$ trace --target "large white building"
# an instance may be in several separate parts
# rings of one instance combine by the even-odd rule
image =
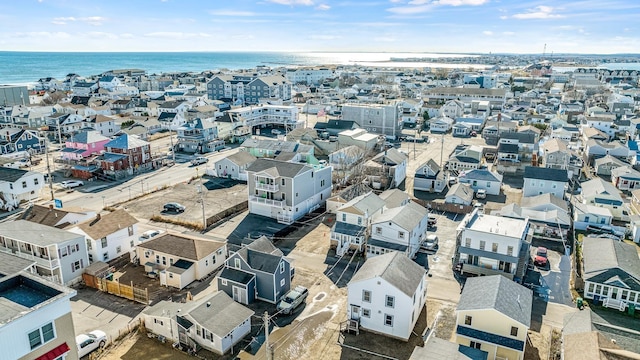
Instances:
[[[389,105],[348,104],[342,105],[342,116],[343,120],[349,120],[354,121],[369,132],[395,138],[400,135],[403,123],[398,105]]]
[[[296,128],[304,127],[305,121],[299,119],[298,108],[294,106],[268,105],[260,104],[261,105],[247,106],[227,111],[233,122],[238,126],[247,126],[252,128],[257,126],[268,125],[273,125],[285,127],[289,131]]]
[[[334,75],[332,70],[328,68],[299,68],[295,69],[287,69],[285,76],[291,83],[295,84],[304,83],[309,85],[314,84],[319,84],[325,79],[333,77]]]
[[[475,209],[472,213],[467,214],[457,228],[456,249],[455,259],[457,263],[462,264],[462,272],[477,275],[490,275],[499,274],[511,279],[520,280],[524,274],[530,257],[529,250],[532,234],[528,219],[516,219],[484,214]]]

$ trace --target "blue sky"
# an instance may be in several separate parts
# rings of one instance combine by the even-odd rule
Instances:
[[[24,0],[16,1],[2,0],[0,4],[0,50],[19,51],[269,51],[480,52],[542,53],[545,43],[547,53],[640,53],[640,0],[521,1],[517,0],[257,0],[102,0]]]

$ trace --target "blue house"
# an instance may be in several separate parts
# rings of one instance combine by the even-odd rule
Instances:
[[[0,154],[5,154],[20,151],[27,151],[33,154],[42,153],[45,148],[45,139],[38,135],[37,131],[25,129],[13,128],[4,128],[0,134]]]
[[[178,142],[177,146],[180,151],[191,153],[204,153],[216,151],[224,147],[224,140],[217,140],[218,134],[217,128],[212,122],[206,121],[197,118],[187,123],[177,129],[177,134]]]
[[[273,245],[269,239],[263,236],[232,254],[226,261],[225,268],[217,278],[218,289],[223,291],[240,303],[247,304],[251,303],[256,299],[272,303],[276,303],[290,288],[293,271],[289,260],[285,258],[282,252]]]

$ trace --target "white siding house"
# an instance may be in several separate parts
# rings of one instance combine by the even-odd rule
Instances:
[[[382,213],[376,215],[371,224],[371,237],[367,243],[367,258],[393,251],[398,251],[404,253],[410,258],[414,257],[426,235],[428,219],[428,212],[425,208],[415,203],[410,203],[403,206],[391,208]]]
[[[101,261],[107,262],[125,254],[129,254],[134,248],[134,243],[138,236],[137,225],[138,221],[124,210],[120,209],[110,213],[103,215],[98,214],[95,219],[88,220],[68,230],[86,237],[88,254],[90,262]]]

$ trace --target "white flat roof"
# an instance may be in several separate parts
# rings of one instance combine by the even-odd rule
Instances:
[[[477,213],[470,221],[467,226],[468,229],[480,232],[496,234],[516,238],[521,238],[526,228],[528,221],[523,219],[516,219],[499,216]]]

